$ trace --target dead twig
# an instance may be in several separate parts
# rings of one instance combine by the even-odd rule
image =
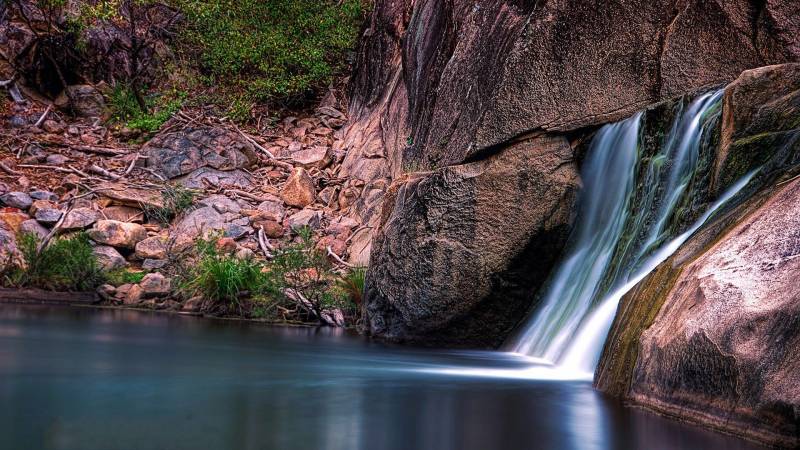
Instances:
[[[41,127],[41,126],[44,122],[52,109],[52,104],[49,104],[44,112],[37,121],[34,126],[37,128]]]
[[[331,246],[326,247],[328,255],[332,257],[336,262],[349,268],[354,268],[358,266],[349,263],[340,258],[340,257],[333,252]]]
[[[271,246],[268,241],[265,234],[263,227],[261,227],[258,231],[257,235],[258,239],[259,246],[267,259],[273,259],[274,257],[270,250]]]
[[[1,169],[5,172],[11,175],[22,175],[22,172],[17,171],[11,168],[7,165],[4,163],[0,161],[0,169]]]
[[[101,147],[81,145],[72,147],[72,149],[83,152],[87,153],[91,153],[98,154],[106,156],[118,156],[127,154],[129,151],[122,150],[106,147]]]
[[[119,180],[123,178],[119,175],[115,174],[97,165],[93,164],[87,169],[92,173],[109,178],[115,180]]]

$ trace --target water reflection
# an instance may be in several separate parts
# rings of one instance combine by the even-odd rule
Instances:
[[[436,351],[389,347],[329,329],[270,327],[147,313],[2,306],[0,310],[0,448],[19,449],[449,449],[588,449],[755,448],[741,441],[670,422],[639,411],[627,409],[593,391],[586,381],[551,381],[465,376],[460,372],[490,369],[510,373],[530,366],[530,361],[505,354],[486,352]]]

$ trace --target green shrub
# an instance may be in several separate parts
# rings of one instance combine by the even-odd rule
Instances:
[[[187,273],[178,280],[179,289],[185,294],[192,296],[199,295],[213,302],[219,307],[226,310],[235,309],[241,312],[244,297],[260,294],[268,290],[269,277],[262,271],[262,266],[258,261],[247,259],[239,259],[232,255],[221,253],[216,247],[216,239],[200,240],[196,248],[198,254],[196,260],[187,269]]]
[[[178,91],[148,96],[145,100],[147,111],[141,109],[131,88],[123,84],[117,84],[109,96],[109,107],[113,120],[124,125],[129,128],[148,133],[155,132],[180,109],[186,97],[186,92]]]
[[[136,272],[125,269],[118,269],[106,273],[106,282],[114,286],[120,286],[126,284],[136,284],[142,281],[145,275],[145,272]]]
[[[180,185],[176,185],[164,184],[161,191],[163,207],[156,207],[147,205],[143,205],[143,209],[147,217],[157,221],[162,224],[168,224],[175,218],[192,207],[197,194],[194,190],[188,189]]]
[[[348,272],[345,276],[338,280],[337,284],[342,291],[347,295],[355,305],[360,306],[362,305],[365,285],[366,267],[355,267],[348,271]]]
[[[240,1],[222,0],[175,0],[176,4],[187,13],[188,27],[183,40],[186,45],[198,53],[202,71],[212,79],[214,85],[233,94],[239,107],[249,101],[269,101],[298,99],[308,92],[328,84],[336,73],[347,66],[347,54],[354,46],[364,14],[363,0],[244,0]]]
[[[5,278],[12,285],[20,287],[34,287],[51,290],[64,291],[85,291],[92,290],[104,282],[105,276],[98,262],[88,238],[84,232],[68,237],[53,240],[46,246],[39,251],[40,241],[37,235],[30,233],[23,233],[17,236],[18,246],[24,261],[24,266],[10,269]]]

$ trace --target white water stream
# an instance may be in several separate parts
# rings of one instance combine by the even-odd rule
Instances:
[[[546,284],[539,305],[517,333],[509,341],[504,349],[530,361],[530,367],[522,369],[496,368],[436,368],[434,372],[467,376],[561,380],[591,380],[621,298],[650,272],[669,257],[716,212],[745,187],[757,171],[748,174],[732,186],[705,210],[694,223],[678,227],[672,224],[685,222],[686,208],[698,194],[700,153],[706,128],[720,112],[720,101],[723,90],[700,95],[684,109],[679,110],[664,142],[654,155],[643,155],[641,128],[643,114],[639,113],[628,119],[602,127],[592,141],[581,172],[583,187],[579,201],[579,213],[564,256]]]

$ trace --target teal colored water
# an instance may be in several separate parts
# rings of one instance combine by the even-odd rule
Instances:
[[[486,370],[510,374],[530,368],[530,360],[497,352],[469,352],[426,350],[391,347],[330,329],[272,327],[256,324],[127,311],[18,306],[0,306],[0,449],[103,449],[403,449],[745,449],[757,448],[743,441],[672,422],[603,397],[584,381],[541,381],[499,376],[480,376]]]

